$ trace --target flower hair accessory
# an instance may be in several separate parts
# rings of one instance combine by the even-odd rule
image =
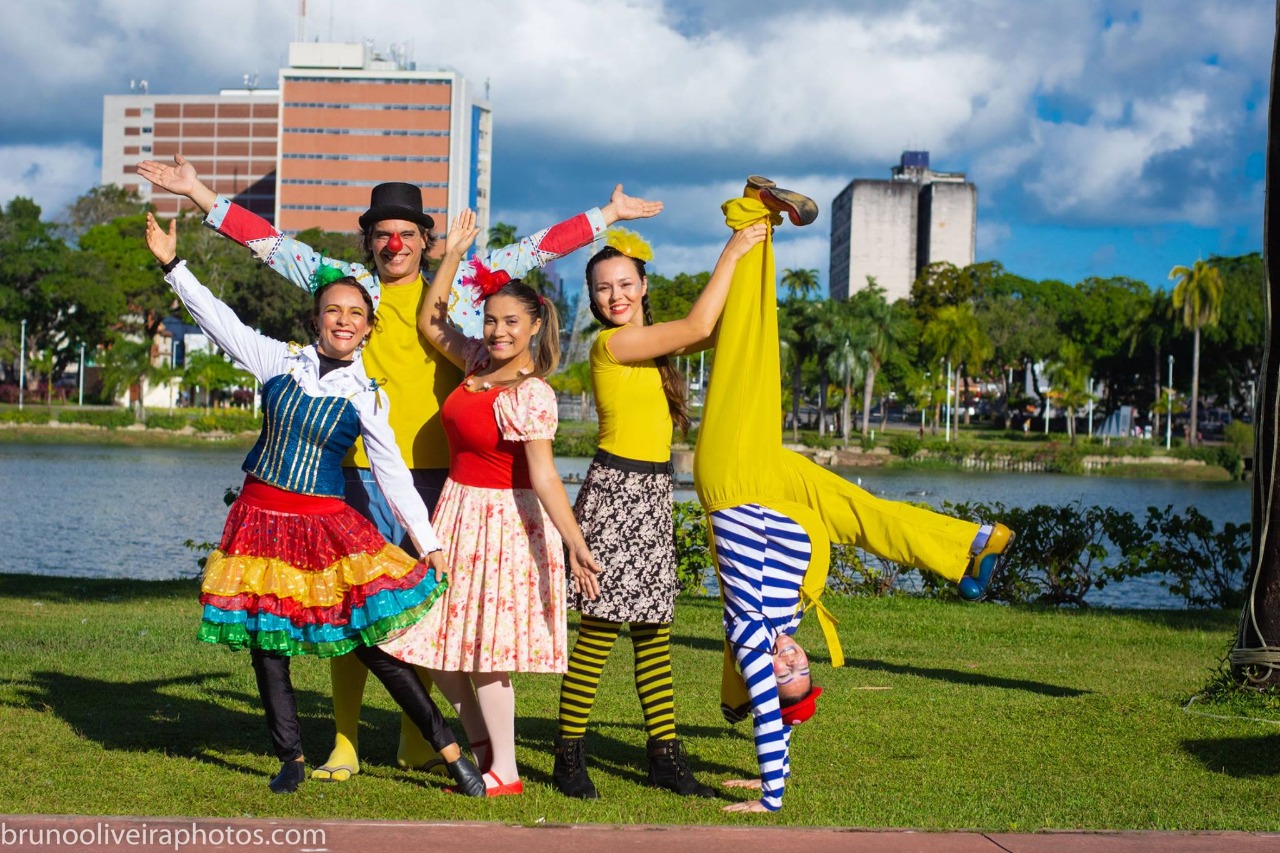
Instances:
[[[338,267],[326,264],[322,264],[309,276],[310,292],[313,294],[321,288],[348,275],[345,271]]]
[[[468,270],[461,279],[462,283],[469,285],[473,290],[475,294],[473,298],[474,303],[478,304],[486,298],[496,292],[512,280],[510,275],[502,270],[492,270],[477,257],[473,257],[469,263]]]
[[[605,243],[630,258],[644,262],[653,261],[653,251],[651,246],[636,232],[620,227],[612,227],[606,233]]]

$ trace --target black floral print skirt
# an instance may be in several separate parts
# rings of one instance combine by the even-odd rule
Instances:
[[[668,466],[637,463],[601,452],[591,464],[575,504],[575,514],[586,541],[602,571],[598,578],[601,593],[595,601],[582,598],[570,577],[569,606],[585,614],[613,622],[672,623],[678,587],[675,566],[673,519],[673,479]]]

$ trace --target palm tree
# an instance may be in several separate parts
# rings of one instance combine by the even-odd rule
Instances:
[[[1084,347],[1072,341],[1068,340],[1063,342],[1059,350],[1058,359],[1049,365],[1049,373],[1059,392],[1060,405],[1067,410],[1067,425],[1070,444],[1074,445],[1076,441],[1075,422],[1076,412],[1087,404],[1092,398],[1086,387],[1091,371],[1091,366],[1086,357]]]
[[[849,303],[853,311],[860,320],[864,331],[862,350],[865,365],[861,433],[865,438],[869,433],[869,423],[871,404],[876,377],[883,366],[903,344],[903,331],[897,315],[884,296],[884,290],[877,285],[873,277],[868,277],[868,286],[851,297]],[[882,405],[882,412],[887,413]]]
[[[969,375],[981,369],[986,360],[993,354],[992,344],[979,324],[972,303],[940,307],[922,331],[922,343],[935,359],[946,359],[955,365],[957,372],[963,371],[967,390]]]
[[[789,268],[783,270],[780,282],[787,292],[787,301],[797,300],[806,300],[819,291],[819,273],[817,269],[793,269]]]
[[[1200,332],[1202,328],[1216,326],[1224,293],[1224,284],[1219,270],[1198,258],[1191,267],[1177,265],[1169,272],[1169,279],[1177,282],[1173,290],[1172,304],[1175,311],[1182,311],[1182,325],[1194,332],[1190,424],[1188,436],[1188,444],[1197,444],[1198,426],[1198,394],[1200,355]]]
[[[516,226],[501,222],[497,222],[490,227],[488,233],[488,246],[496,248],[510,245],[516,242],[517,238],[517,233]]]

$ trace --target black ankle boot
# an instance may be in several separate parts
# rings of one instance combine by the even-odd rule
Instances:
[[[305,778],[305,768],[302,761],[283,761],[280,771],[269,783],[269,787],[272,792],[278,794],[290,794],[296,791]]]
[[[586,770],[586,761],[585,740],[581,738],[567,738],[557,737],[555,748],[555,757],[552,778],[557,789],[566,796],[583,799],[598,799],[598,793]]]
[[[477,797],[486,797],[486,784],[483,776],[475,765],[467,758],[463,756],[452,762],[446,762],[445,767],[450,777],[457,783],[455,791],[466,796]]]
[[[649,762],[648,785],[665,789],[684,796],[694,796],[706,798],[713,798],[717,796],[715,789],[700,783],[690,769],[683,753],[681,741],[677,739],[661,740],[650,738],[647,744]]]

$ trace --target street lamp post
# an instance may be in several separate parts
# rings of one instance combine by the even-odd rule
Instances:
[[[78,376],[79,382],[78,405],[83,406],[84,383],[85,361],[85,346],[82,341],[79,348],[80,352],[79,369]]]
[[[952,398],[952,368],[949,358],[946,362],[946,404],[947,408],[944,437],[946,442],[949,443],[951,438],[951,420],[953,407]]]
[[[24,402],[25,382],[25,354],[26,320],[22,319],[21,323],[20,344],[19,390],[18,401],[18,405],[19,411],[23,409]]]
[[[1172,374],[1174,358],[1171,354],[1168,357],[1168,371],[1167,376],[1169,384],[1168,389],[1168,400],[1166,424],[1166,440],[1165,449],[1169,450],[1171,446],[1173,399],[1173,391]]]

